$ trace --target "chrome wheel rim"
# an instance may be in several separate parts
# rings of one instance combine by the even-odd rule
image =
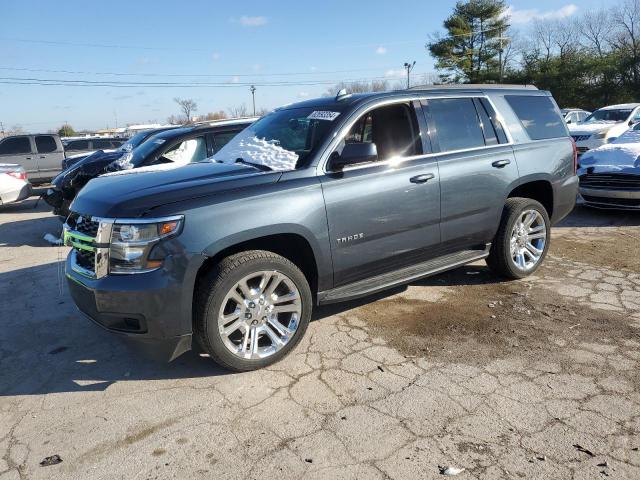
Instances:
[[[237,357],[251,360],[265,358],[275,354],[287,345],[297,330],[302,311],[302,307],[299,290],[291,279],[281,272],[272,270],[255,272],[242,278],[227,294],[218,313],[218,327],[220,336],[226,348]]]
[[[547,233],[547,228],[546,223],[542,215],[537,210],[531,209],[521,213],[514,225],[511,233],[510,244],[510,252],[512,260],[515,265],[519,270],[526,271],[530,270],[536,266],[539,262],[545,249]]]

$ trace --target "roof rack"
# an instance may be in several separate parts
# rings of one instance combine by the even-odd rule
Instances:
[[[539,90],[535,85],[526,84],[524,85],[512,84],[438,84],[432,85],[423,85],[410,87],[409,90],[421,90],[452,89],[520,89]]]

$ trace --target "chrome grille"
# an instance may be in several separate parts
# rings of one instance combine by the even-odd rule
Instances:
[[[640,190],[640,175],[608,173],[587,173],[579,177],[581,187],[597,188],[620,189]]]
[[[109,252],[109,244],[112,226],[114,219],[97,218],[72,212],[69,216],[64,226],[64,244],[73,247],[70,256],[71,266],[74,271],[82,275],[92,278],[100,278],[108,274]]]

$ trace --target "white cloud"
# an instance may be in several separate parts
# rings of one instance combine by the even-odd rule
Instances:
[[[214,60],[215,62],[215,60],[219,60],[221,57],[220,53],[216,52],[214,52],[211,57],[213,61]]]
[[[232,76],[231,83],[239,83],[239,78],[238,76],[234,76],[233,78]]]
[[[319,69],[315,66],[311,66],[310,69],[312,71],[316,71]]]
[[[504,15],[509,17],[509,22],[512,24],[525,24],[535,20],[554,20],[566,18],[572,16],[577,12],[578,8],[575,4],[568,4],[554,10],[541,11],[537,9],[525,9],[519,10],[510,5]]]
[[[266,25],[268,21],[267,17],[263,16],[250,16],[244,15],[239,18],[239,22],[242,26],[249,27],[254,27]]]
[[[383,55],[387,53],[387,49],[385,47],[381,46],[380,46],[376,49],[375,53],[381,55]]]
[[[406,71],[401,69],[396,70],[392,69],[390,69],[385,72],[385,77],[390,78],[402,78],[406,76]]]

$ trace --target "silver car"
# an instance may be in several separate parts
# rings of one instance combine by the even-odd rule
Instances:
[[[63,146],[58,135],[52,134],[25,134],[6,137],[0,140],[0,164],[17,164],[23,167],[30,181],[36,183],[42,183],[50,180],[61,172],[61,163],[65,156]]]

